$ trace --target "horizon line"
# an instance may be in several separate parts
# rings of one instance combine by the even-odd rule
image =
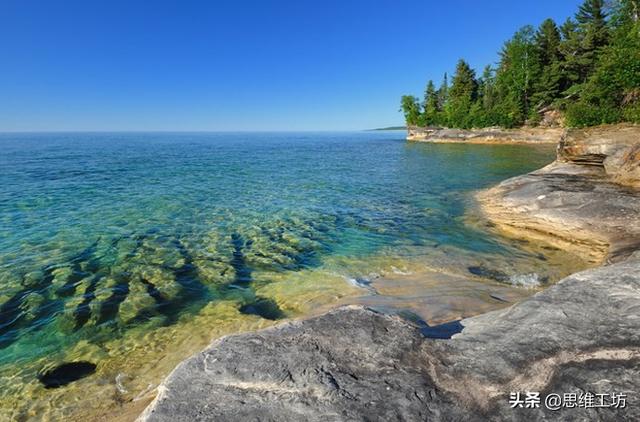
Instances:
[[[206,129],[208,130],[141,130],[137,129],[111,130],[77,130],[73,129],[67,130],[0,130],[0,134],[17,134],[40,133],[284,133],[317,132],[357,132],[383,130],[405,130],[403,129],[387,129],[383,127],[381,128],[351,129],[254,129],[226,130]]]

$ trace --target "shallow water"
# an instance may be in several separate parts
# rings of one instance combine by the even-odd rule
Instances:
[[[300,316],[350,297],[368,295],[372,280],[396,277],[396,285],[405,275],[415,284],[418,272],[435,272],[476,282],[493,278],[504,285],[523,283],[522,290],[552,282],[569,271],[551,251],[502,238],[479,224],[469,224],[465,216],[471,192],[551,162],[555,151],[549,146],[407,144],[403,132],[364,132],[360,133],[246,133],[0,134],[0,405],[0,417],[49,419],[113,408],[145,396],[176,363],[220,335],[267,326],[283,318]],[[56,389],[46,389],[37,376],[61,363],[85,360],[97,364],[96,372]],[[449,297],[474,291],[460,283]]]

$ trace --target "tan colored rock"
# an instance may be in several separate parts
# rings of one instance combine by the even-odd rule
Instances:
[[[411,141],[441,143],[523,143],[555,143],[559,142],[564,132],[563,128],[523,128],[515,129],[489,128],[466,130],[462,129],[409,127],[408,130],[407,140]]]
[[[544,168],[526,175],[515,177],[477,195],[483,212],[502,232],[517,237],[534,238],[551,244],[559,248],[572,251],[595,265],[608,258],[619,261],[640,245],[640,195],[610,181],[601,167],[555,162]]]
[[[620,124],[618,125],[604,125],[590,128],[568,129],[562,138],[558,147],[558,160],[570,163],[600,166],[604,166],[608,175],[617,176],[619,172],[625,173],[629,170],[622,170],[623,166],[632,169],[635,161],[636,168],[639,156],[630,152],[640,143],[640,125]],[[621,176],[620,180],[625,180],[625,176]]]
[[[622,149],[613,155],[608,157],[604,161],[604,166],[607,173],[612,178],[614,182],[625,185],[631,186],[640,187],[640,142],[637,142],[633,145]]]

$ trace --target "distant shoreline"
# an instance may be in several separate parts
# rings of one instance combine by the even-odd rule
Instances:
[[[394,131],[407,130],[407,127],[405,126],[390,126],[388,127],[376,128],[372,129],[368,129],[365,131]]]

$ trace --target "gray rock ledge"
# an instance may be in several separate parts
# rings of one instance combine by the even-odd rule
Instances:
[[[571,420],[638,421],[640,415],[640,254],[636,253],[623,262],[575,274],[527,300],[506,309],[463,320],[464,331],[447,341],[423,338],[418,329],[401,319],[353,306],[341,308],[312,319],[289,322],[257,332],[228,336],[213,342],[207,349],[180,364],[162,384],[157,397],[140,417],[140,421],[350,421]],[[566,409],[554,412],[543,409],[512,409],[508,402],[509,392],[538,390],[543,396],[549,393],[627,393],[626,409]]]

